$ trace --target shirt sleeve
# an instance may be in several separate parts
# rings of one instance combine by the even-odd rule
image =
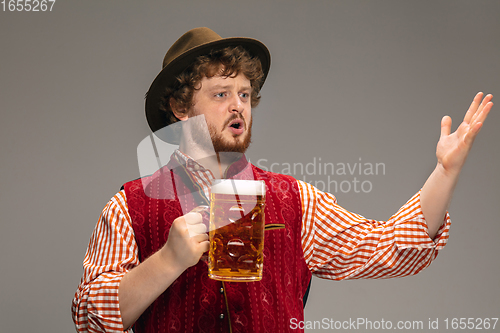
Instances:
[[[420,202],[420,191],[416,194],[394,215],[386,222],[367,219],[362,216],[348,211],[338,205],[335,197],[331,194],[323,192],[309,184],[302,181],[298,181],[302,204],[302,244],[305,260],[312,273],[319,277],[336,280],[368,278],[372,279],[383,278],[401,277],[416,274],[428,266],[436,258],[438,251],[444,247],[449,237],[450,219],[447,212],[443,223],[434,239],[429,238],[426,221],[422,213]]]
[[[127,206],[125,192],[122,190],[113,197],[103,209],[90,240],[83,264],[84,272],[79,286],[75,294],[72,304],[72,313],[76,328],[78,332],[124,332],[119,304],[118,290],[121,279],[128,271],[139,264],[138,249],[135,239]]]

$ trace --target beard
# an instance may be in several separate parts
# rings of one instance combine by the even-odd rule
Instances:
[[[233,140],[229,141],[225,140],[220,132],[218,133],[214,125],[208,125],[210,135],[213,145],[214,149],[216,153],[221,152],[230,152],[245,153],[249,146],[251,142],[251,137],[252,119],[249,120],[248,127],[244,119],[239,115],[234,114],[231,118],[227,120],[223,127],[224,128],[233,120],[239,118],[243,120],[246,128],[246,132],[244,138],[242,138],[239,136],[233,136]]]
[[[233,114],[224,124],[221,130],[227,127],[230,122],[235,119],[239,119],[243,120],[246,132],[244,137],[234,135],[232,140],[228,140],[224,138],[221,132],[218,132],[214,124],[207,124],[203,118],[193,127],[197,128],[191,132],[193,142],[198,145],[206,149],[210,149],[213,148],[216,153],[223,152],[245,153],[251,142],[251,135],[252,121],[251,117],[248,124],[240,114]],[[211,145],[206,136],[206,130],[207,126],[211,141]]]

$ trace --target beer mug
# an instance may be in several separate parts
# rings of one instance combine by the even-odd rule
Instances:
[[[216,280],[235,282],[241,281],[246,282],[262,280],[264,238],[265,181],[227,179],[225,180],[216,180],[211,188],[210,218],[209,237],[210,242],[209,257],[209,277]]]

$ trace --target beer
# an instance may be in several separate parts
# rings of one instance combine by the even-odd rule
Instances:
[[[261,181],[235,180],[224,180],[215,182],[211,191],[210,220],[209,237],[210,241],[209,260],[209,276],[213,279],[225,281],[257,281],[262,279],[264,232],[265,183]]]

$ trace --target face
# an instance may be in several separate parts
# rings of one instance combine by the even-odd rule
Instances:
[[[237,152],[244,153],[250,144],[252,119],[251,118],[251,87],[250,82],[242,73],[232,77],[226,77],[218,75],[208,78],[204,77],[195,91],[193,97],[193,106],[188,113],[188,117],[199,115],[204,115],[207,124],[214,148],[216,152]],[[193,131],[192,135],[195,142],[201,145],[203,144],[204,138],[197,137],[196,133],[202,133],[202,131]]]

